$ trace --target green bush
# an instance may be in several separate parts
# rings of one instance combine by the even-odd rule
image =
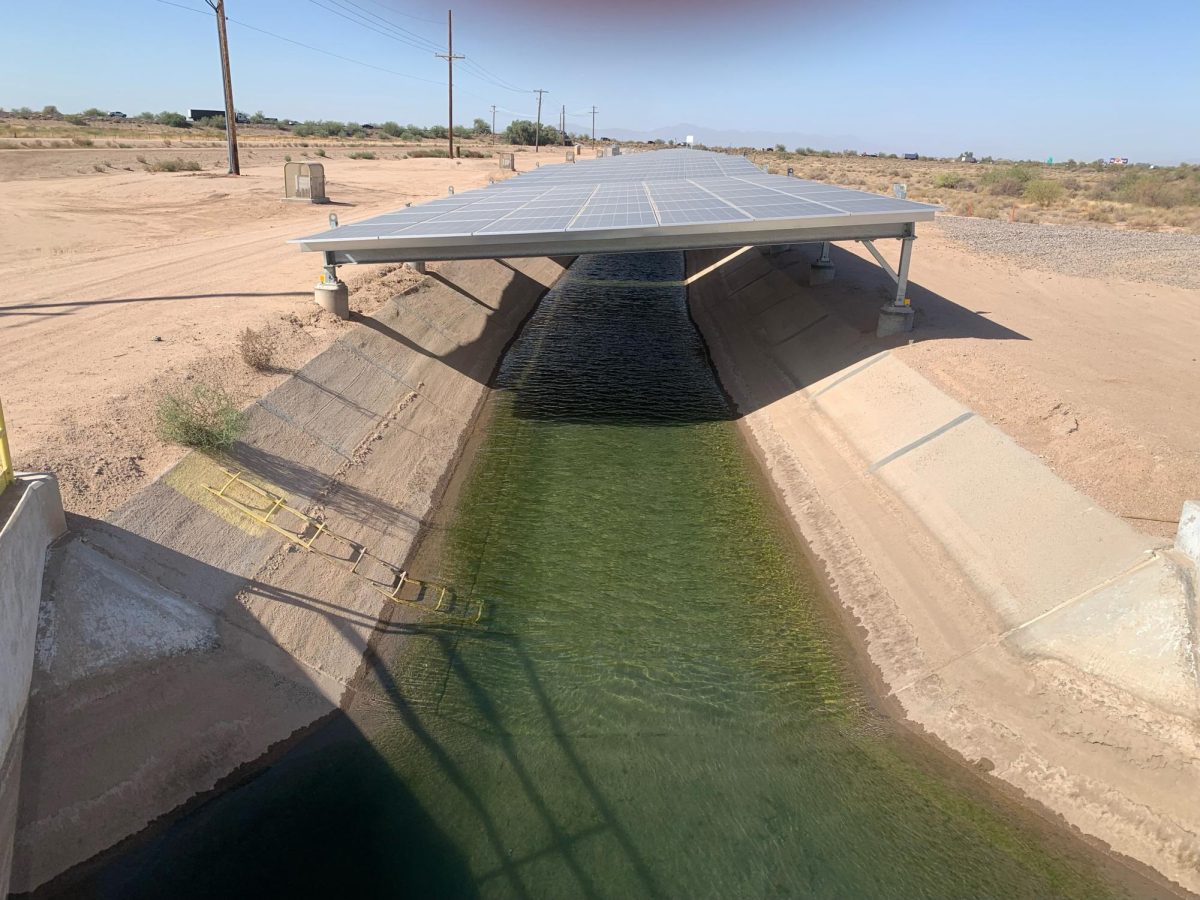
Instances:
[[[154,117],[157,124],[178,128],[188,128],[189,124],[186,117],[177,112],[165,111]]]
[[[91,147],[95,144],[91,138],[81,137],[76,137],[71,139],[72,144],[79,147]]]
[[[371,151],[355,151],[348,154],[349,159],[354,159],[373,160],[377,158],[375,153]]]
[[[956,173],[944,173],[936,177],[933,185],[938,188],[952,189],[957,188],[964,182],[963,177]]]
[[[327,151],[323,148],[317,147],[314,152],[316,156],[323,158],[327,156]]]
[[[158,435],[162,440],[209,452],[229,449],[244,428],[244,417],[232,397],[219,387],[200,383],[178,393],[167,394],[159,403],[156,414]]]
[[[381,132],[391,137],[398,137],[403,133],[400,125],[393,121],[385,121],[380,127]]]
[[[1061,200],[1065,192],[1063,185],[1057,181],[1050,179],[1033,179],[1025,184],[1023,195],[1026,199],[1041,206],[1049,206]]]
[[[64,117],[64,120],[70,124],[78,126],[83,126],[87,124],[87,120],[81,115],[75,114],[71,114]]]
[[[504,133],[505,140],[508,144],[529,146],[535,144],[537,135],[537,127],[535,123],[528,120],[514,120],[506,129]],[[556,128],[544,124],[541,126],[540,141],[541,146],[548,146],[561,143],[561,136]]]
[[[410,151],[405,155],[409,158],[449,158],[448,150],[444,148],[436,148],[434,149],[419,149]]]

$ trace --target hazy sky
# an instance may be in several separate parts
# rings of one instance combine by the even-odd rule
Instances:
[[[497,124],[535,113],[534,88],[546,88],[543,121],[555,122],[564,103],[573,130],[588,131],[590,106],[599,107],[598,129],[655,129],[683,122],[713,129],[810,136],[838,150],[845,139],[862,149],[949,155],[970,148],[980,155],[1092,159],[1115,154],[1158,163],[1200,158],[1200,0],[992,2],[796,2],[743,3],[678,0],[469,0],[455,6],[455,50],[470,59],[455,68],[456,122],[490,116],[489,105],[501,106]],[[444,45],[446,6],[420,0],[226,0],[237,108],[281,117],[430,123],[444,121],[446,64],[434,57],[431,44]],[[223,106],[214,19],[157,1],[5,3],[5,51],[0,57],[0,106],[120,109],[128,113]],[[341,60],[251,29],[246,24],[377,68]],[[171,0],[179,5],[208,12],[203,0]],[[345,17],[357,17],[378,27],[374,31]]]

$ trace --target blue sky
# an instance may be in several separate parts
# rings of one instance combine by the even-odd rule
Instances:
[[[1200,1],[1003,3],[849,0],[840,3],[770,2],[751,5],[703,0],[590,0],[470,2],[455,5],[455,49],[471,61],[456,66],[456,122],[490,116],[489,105],[501,106],[498,123],[535,113],[534,87],[547,89],[543,120],[554,122],[565,103],[573,130],[587,131],[589,107],[598,106],[598,129],[647,130],[694,122],[701,141],[706,129],[743,130],[832,147],[948,155],[968,148],[980,155],[1063,159],[1123,155],[1160,164],[1200,158]],[[230,23],[236,106],[282,117],[430,123],[445,121],[445,66],[429,46],[444,43],[446,5],[417,0],[227,0],[228,17],[378,68],[354,64]],[[122,0],[115,4],[45,0],[36,4],[7,4],[5,52],[0,58],[0,107],[57,105],[66,112],[92,106],[135,112],[223,105],[213,19],[154,0]],[[374,15],[405,29],[392,39],[345,17]],[[172,0],[205,11],[203,0]]]

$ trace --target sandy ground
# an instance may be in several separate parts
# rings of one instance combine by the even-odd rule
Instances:
[[[196,378],[216,379],[247,402],[267,392],[327,345],[345,325],[314,310],[311,292],[320,260],[285,243],[288,239],[324,228],[331,212],[345,222],[458,190],[481,186],[498,173],[493,159],[325,160],[330,206],[283,202],[280,166],[247,165],[240,179],[212,173],[152,173],[119,169],[102,173],[62,175],[64,156],[74,170],[91,160],[144,151],[95,149],[0,152],[6,214],[0,222],[0,267],[7,273],[0,308],[0,382],[17,468],[57,472],[68,510],[98,517],[113,509],[182,456],[178,449],[163,445],[154,435],[154,405],[160,393]],[[344,270],[355,310],[367,311],[415,282],[415,277],[395,266]],[[246,327],[271,329],[279,346],[276,371],[260,375],[236,357],[235,336]]]

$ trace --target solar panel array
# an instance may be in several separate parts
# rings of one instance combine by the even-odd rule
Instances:
[[[428,244],[435,250],[438,239],[496,235],[556,235],[636,229],[675,229],[693,226],[726,227],[761,221],[794,221],[798,227],[821,220],[910,222],[931,217],[935,207],[807,180],[767,174],[743,157],[693,150],[665,150],[548,166],[490,186],[414,206],[296,240],[312,250],[366,248],[386,240],[389,246]]]

